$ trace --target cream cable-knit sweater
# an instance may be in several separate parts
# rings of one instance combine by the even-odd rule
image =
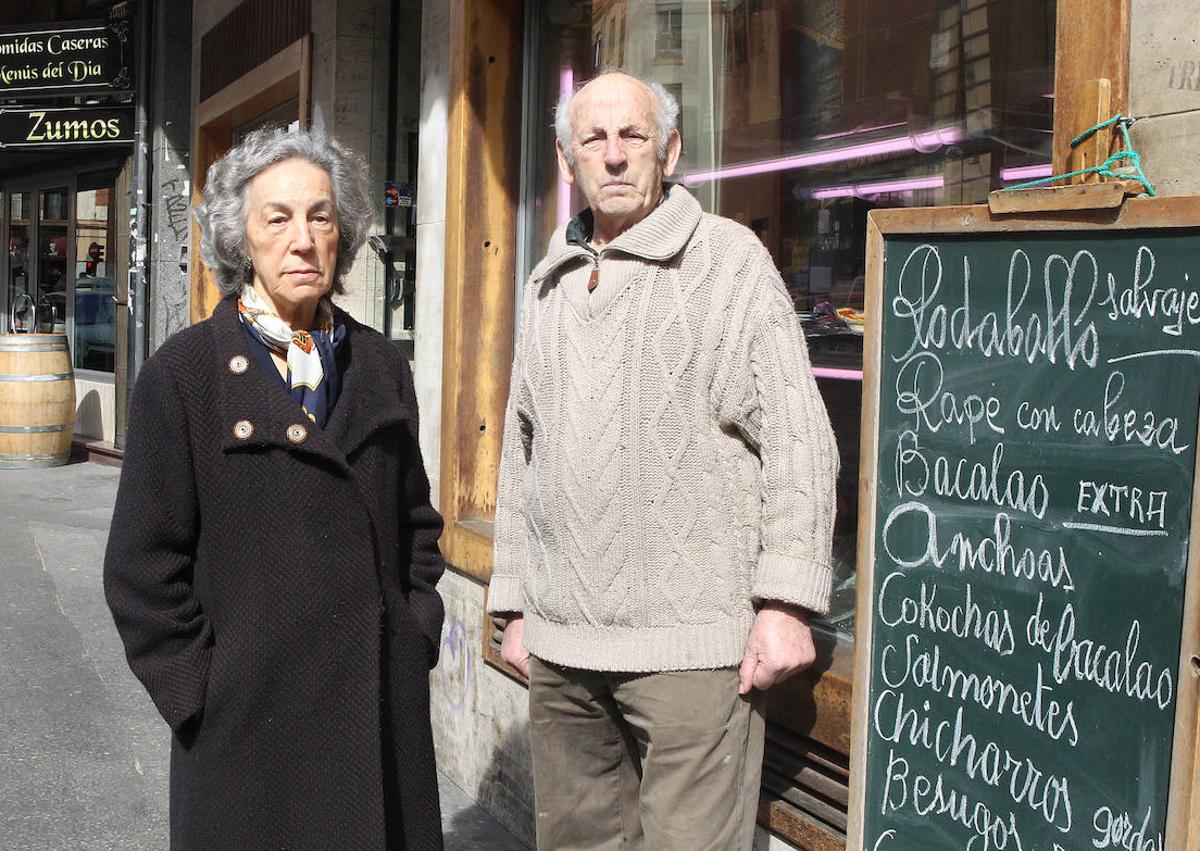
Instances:
[[[598,260],[587,248],[567,242],[564,226],[553,235],[548,253],[526,284],[504,433],[496,514],[494,570],[487,601],[490,612],[524,612],[526,648],[540,659],[572,667],[633,672],[717,668],[739,663],[759,600],[787,601],[824,613],[831,588],[830,554],[838,458],[830,425],[812,374],[801,329],[770,255],[751,231],[727,219],[707,214],[682,186],[672,185],[658,208],[599,252],[599,287],[589,295],[586,283]]]

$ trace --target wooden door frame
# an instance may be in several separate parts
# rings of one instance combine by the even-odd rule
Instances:
[[[311,122],[311,62],[312,36],[310,32],[241,77],[199,103],[196,107],[191,157],[192,179],[191,204],[193,210],[200,205],[208,168],[231,147],[233,129],[292,99],[298,99],[300,126],[307,130]],[[200,233],[194,218],[191,224],[190,266],[190,322],[195,323],[210,316],[220,297],[216,284],[200,258]]]
[[[1053,119],[1052,166],[1055,175],[1098,164],[1114,151],[1120,138],[1114,126],[1073,150],[1069,142],[1082,132],[1117,113],[1127,114],[1129,106],[1131,0],[1057,0],[1056,14],[1054,115]],[[1099,176],[1088,176],[1071,182],[1098,182]]]
[[[449,37],[450,50],[445,259],[440,509],[447,524],[440,545],[453,568],[486,584],[490,580],[492,563],[492,529],[503,424],[514,346],[523,91],[524,0],[450,0]]]

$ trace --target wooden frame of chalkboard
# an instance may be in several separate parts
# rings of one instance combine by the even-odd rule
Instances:
[[[1200,848],[1200,761],[1197,757],[1200,650],[1200,487],[1195,448],[1200,442],[1200,278],[1189,284],[1185,249],[1200,258],[1200,197],[1129,199],[1118,209],[994,215],[984,206],[875,210],[868,216],[866,329],[861,443],[856,636],[848,848],[887,851],[913,849]],[[1035,482],[1067,481],[1072,520],[1055,525],[1063,498],[1037,500]],[[1147,408],[1127,417],[1120,393],[1176,402],[1177,418]],[[1123,472],[1150,485],[1160,466],[1167,477],[1149,516],[1145,492],[1121,482]],[[1023,689],[1004,681],[1019,653],[1038,660]],[[1096,411],[1072,400],[1100,387],[1082,373],[1109,371]],[[1014,554],[985,565],[988,546],[970,535],[993,514],[992,553]],[[1091,316],[1112,326],[1112,356],[1100,364],[1101,336]],[[1029,293],[1044,301],[1041,320],[1022,323]],[[899,377],[904,367],[948,340],[947,351]],[[1006,292],[998,310],[988,312],[991,280]],[[1029,457],[1046,463],[1046,477],[1016,467]],[[1021,438],[1006,460],[997,429]],[[993,320],[1011,336],[1015,319],[1025,338],[991,336]],[[992,746],[1004,762],[967,761]],[[880,500],[895,503],[880,537]],[[1111,635],[1086,635],[1098,622],[1117,624]],[[932,457],[958,441],[965,450],[955,458]],[[1114,506],[1097,491],[1121,491],[1126,499]],[[879,577],[904,589],[886,600]],[[980,381],[968,403],[959,379]],[[1152,546],[1166,547],[1179,561],[1157,560]],[[941,543],[936,543],[939,510],[948,518]],[[995,661],[996,677],[969,664]],[[1144,530],[1124,529],[1101,508]],[[1082,297],[1094,264],[1097,287]],[[1168,487],[1189,475],[1175,500]],[[913,515],[918,521],[911,536],[901,525]],[[923,484],[918,459],[933,473]],[[953,589],[937,600],[938,581]],[[1138,729],[1159,731],[1135,742]],[[1153,639],[1160,656],[1147,662]],[[1116,800],[1127,788],[1137,801]],[[923,268],[906,278],[913,259]]]

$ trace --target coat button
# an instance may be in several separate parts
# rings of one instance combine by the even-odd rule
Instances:
[[[254,430],[253,424],[247,420],[240,420],[233,427],[233,433],[236,439],[244,441],[248,440],[253,436]]]
[[[230,359],[228,366],[231,373],[238,375],[245,373],[248,367],[248,359],[243,355],[236,355]]]
[[[307,439],[308,433],[307,429],[303,425],[297,424],[293,424],[286,429],[286,436],[289,441],[294,444],[301,444]]]

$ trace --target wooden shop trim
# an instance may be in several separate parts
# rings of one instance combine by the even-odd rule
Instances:
[[[1174,196],[1150,199],[1128,198],[1120,208],[992,216],[984,205],[953,207],[893,209],[872,211],[868,224],[868,258],[872,251],[871,237],[873,226],[888,234],[950,233],[975,229],[992,233],[1059,232],[1066,230],[1088,231],[1114,227],[1124,229],[1165,227],[1200,227],[1200,196]],[[863,336],[868,344],[872,338]]]
[[[442,437],[440,506],[447,522],[441,545],[448,562],[456,569],[486,583],[491,576],[491,543],[486,528],[494,513],[504,413],[513,354],[522,103],[522,65],[524,6],[520,0],[450,0],[449,29],[450,56],[445,247]]]
[[[818,659],[812,668],[768,691],[766,741],[758,820],[765,828],[804,849],[843,851],[849,798],[849,764],[854,646],[828,626],[818,622],[813,625]]]
[[[1120,136],[1109,131],[1101,131],[1093,142],[1085,143],[1073,151],[1069,144],[1070,140],[1088,128],[1118,112],[1127,113],[1129,88],[1130,0],[1058,0],[1056,11],[1055,99],[1052,167],[1056,175],[1096,164],[1114,150],[1113,144]]]
[[[311,34],[306,34],[260,65],[201,102],[196,106],[192,152],[192,209],[200,203],[208,167],[231,147],[233,129],[293,98],[298,98],[300,127],[307,129],[310,125]],[[200,231],[193,221],[190,254],[190,321],[196,323],[210,316],[221,296],[212,277],[200,259]]]
[[[212,275],[200,258],[201,233],[193,215],[190,219],[191,235],[189,275],[190,281],[189,319],[192,324],[202,321],[212,314],[219,299],[220,294]],[[201,203],[205,177],[209,167],[229,146],[229,132],[224,133],[225,140],[222,146],[220,132],[197,125],[192,146],[192,176],[191,209],[196,210]]]
[[[988,193],[988,205],[993,214],[1023,213],[1091,209],[1112,209],[1121,206],[1127,191],[1123,181],[1110,182],[1083,184],[1045,188],[1034,188],[1010,190],[998,190]]]
[[[1170,781],[1170,804],[1166,827],[1167,842],[1191,849],[1200,848],[1200,797],[1197,793],[1197,784],[1200,780],[1200,659],[1200,582],[1193,581],[1186,584],[1183,613],[1176,712]],[[1194,472],[1188,551],[1187,577],[1199,576],[1197,565],[1200,561],[1200,461]]]
[[[833,828],[821,822],[802,810],[777,796],[764,793],[759,798],[757,817],[759,823],[772,833],[784,837],[806,851],[843,851],[846,847],[845,839]]]
[[[241,0],[231,11],[213,25],[200,39],[200,100],[209,97],[311,30],[312,0]]]
[[[461,519],[454,522],[452,530],[448,524],[442,540],[443,550],[449,564],[455,571],[471,577],[485,584],[489,582],[491,577],[494,534],[494,524],[490,521]],[[446,549],[446,543],[449,539],[454,541],[453,559]]]
[[[873,565],[875,560],[875,540],[877,481],[879,381],[883,306],[882,275],[884,252],[883,232],[891,230],[876,217],[868,216],[866,266],[871,276],[866,291],[866,311],[868,326],[864,331],[862,423],[869,424],[861,430],[859,464],[859,486],[860,496],[857,538],[858,565]],[[856,731],[867,729],[869,672],[873,617],[860,615],[856,620],[855,653],[850,722],[848,733],[851,738],[850,761],[851,775],[847,847],[856,851],[863,847],[865,792],[859,779],[866,761],[866,737]],[[870,576],[859,569],[856,579],[856,612],[871,614],[872,590]],[[952,216],[942,218],[947,228],[954,221],[967,222],[965,216]],[[932,208],[938,212],[950,208]],[[902,219],[894,223],[900,227]]]
[[[306,34],[252,70],[199,103],[196,109],[196,120],[201,126],[228,122],[231,127],[239,125],[294,97],[300,97],[300,81],[310,60],[312,34]],[[301,115],[302,124],[307,124],[306,116]]]
[[[501,653],[501,646],[505,629],[508,622],[506,618],[488,614],[487,609],[488,589],[485,585],[484,590],[483,656],[485,663],[500,671],[521,685],[528,687],[528,679],[516,669],[503,660]]]
[[[812,627],[817,656],[816,662],[808,669],[768,691],[767,719],[798,736],[805,737],[846,756],[851,753],[850,728],[855,645],[846,637],[839,636],[833,628],[817,620]]]

